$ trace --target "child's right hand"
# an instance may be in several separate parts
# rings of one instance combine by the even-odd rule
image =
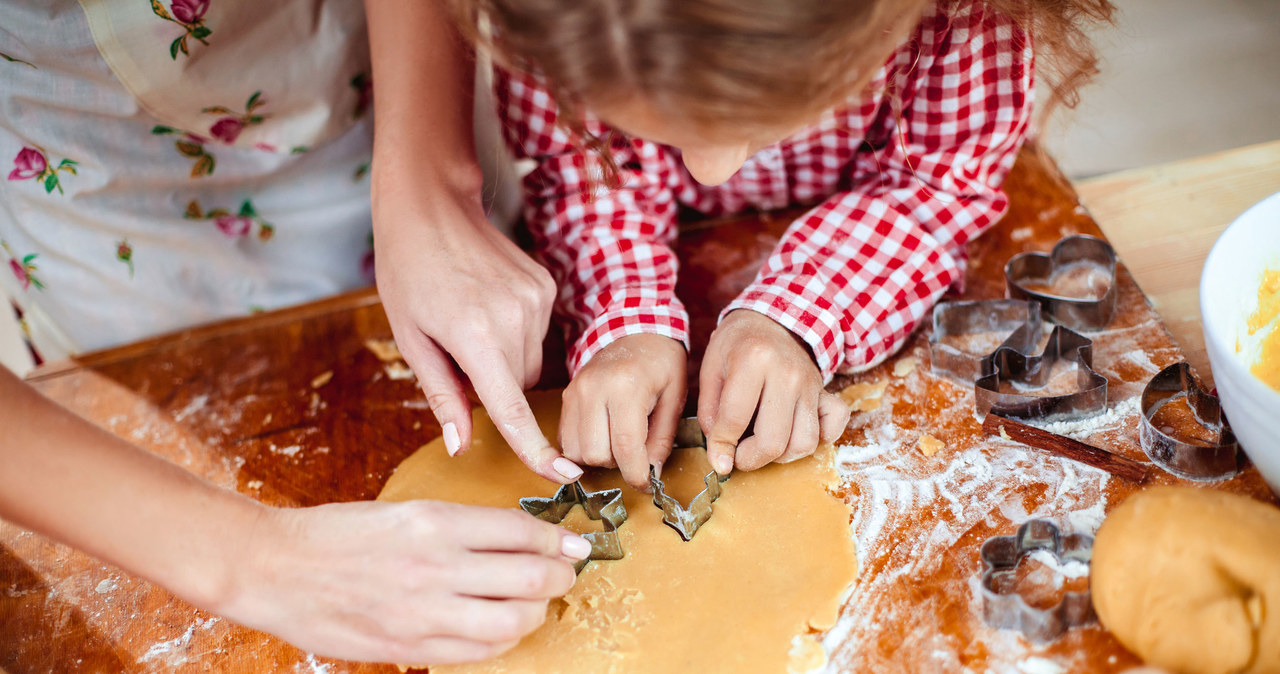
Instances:
[[[602,349],[577,373],[564,393],[559,436],[565,457],[577,463],[603,467],[617,467],[628,484],[640,490],[648,490],[649,465],[660,465],[671,452],[679,415],[685,403],[687,355],[682,343],[667,337],[649,334],[625,336]]]

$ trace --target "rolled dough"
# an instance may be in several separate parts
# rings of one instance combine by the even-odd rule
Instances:
[[[1094,604],[1100,620],[1129,649],[1149,663],[1179,673],[1280,672],[1280,509],[1244,496],[1204,488],[1157,487],[1133,495],[1107,517],[1096,536],[1092,561],[1091,584]]]
[[[551,601],[546,624],[498,659],[472,665],[432,667],[432,672],[769,672],[804,671],[825,663],[815,634],[833,625],[848,587],[857,576],[857,560],[849,528],[851,513],[844,501],[828,492],[838,481],[829,449],[804,460],[733,474],[714,506],[713,518],[687,543],[661,521],[661,511],[652,504],[651,496],[626,487],[616,471],[591,471],[582,480],[588,490],[622,487],[629,518],[620,530],[626,559],[589,563],[565,598]],[[421,448],[398,467],[378,498],[389,502],[427,498],[491,506],[514,507],[521,496],[551,496],[557,487],[532,473],[517,460],[483,410],[476,410],[471,451],[451,460],[439,438]],[[664,481],[678,483],[679,497],[687,499],[706,462],[693,451],[676,451],[664,471]],[[559,391],[531,393],[530,402],[545,433],[554,438],[559,417]]]

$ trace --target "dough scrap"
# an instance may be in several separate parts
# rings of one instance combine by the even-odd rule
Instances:
[[[919,439],[917,443],[917,448],[920,453],[927,457],[933,456],[946,447],[945,443],[930,434],[924,434]]]
[[[1107,517],[1095,538],[1091,580],[1094,605],[1101,621],[1128,648],[1149,663],[1172,671],[1193,673],[1280,672],[1280,509],[1244,496],[1204,488],[1157,487],[1133,495]]]
[[[365,343],[366,348],[375,355],[377,359],[385,363],[389,363],[402,360],[402,356],[394,339],[367,339]]]
[[[853,412],[860,412],[876,410],[880,407],[883,394],[889,383],[887,378],[873,382],[852,384],[839,392],[838,396],[848,404]]]
[[[620,528],[626,559],[588,564],[567,596],[551,602],[546,623],[509,652],[490,662],[430,668],[433,674],[456,672],[765,672],[776,674],[791,668],[793,637],[831,628],[858,569],[850,528],[850,506],[826,490],[838,483],[830,450],[821,450],[811,458],[732,475],[714,509],[714,515],[687,544],[662,519],[650,496],[625,486],[616,471],[589,471],[582,481],[589,490],[622,487],[629,520]],[[386,502],[425,498],[511,508],[521,496],[551,496],[557,487],[532,473],[516,459],[483,410],[475,410],[472,449],[457,458],[449,458],[439,437],[401,463],[378,497]],[[705,474],[705,458],[692,451],[676,451],[663,470],[664,482],[688,481],[691,486]],[[560,391],[531,393],[530,403],[547,437],[555,437],[559,413]],[[818,661],[812,648],[799,648],[795,655],[809,664]]]

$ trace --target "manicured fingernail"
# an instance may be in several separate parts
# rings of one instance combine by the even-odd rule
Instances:
[[[565,458],[561,457],[554,460],[552,466],[555,471],[568,480],[578,480],[583,474],[583,470],[571,461]]]
[[[442,428],[442,435],[448,454],[455,457],[460,449],[460,437],[455,423],[451,422],[446,422]]]
[[[590,555],[592,547],[591,543],[584,538],[575,535],[566,537],[562,540],[562,554],[567,557],[578,560],[587,558]]]
[[[723,455],[716,457],[713,463],[716,472],[722,475],[730,473],[733,468],[733,462],[731,457]]]

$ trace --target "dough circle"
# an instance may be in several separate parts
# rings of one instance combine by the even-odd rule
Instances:
[[[591,471],[582,480],[588,490],[622,487],[628,518],[620,530],[626,555],[623,560],[589,563],[565,598],[551,602],[546,623],[509,652],[492,661],[467,665],[432,667],[431,672],[767,672],[771,674],[821,665],[824,658],[815,634],[832,626],[858,570],[847,504],[827,490],[839,483],[830,449],[803,460],[744,473],[734,472],[714,506],[714,515],[689,543],[664,524],[651,496],[625,486],[616,471]],[[451,459],[438,438],[404,461],[385,486],[378,500],[399,501],[424,498],[513,508],[521,496],[551,496],[557,487],[534,474],[520,463],[483,411],[476,410],[471,450]],[[676,451],[662,473],[680,498],[687,499],[704,474],[705,456],[692,451]],[[547,438],[557,437],[560,391],[531,393],[530,402]]]
[[[1130,497],[1106,518],[1095,539],[1090,583],[1095,607],[1101,622],[1130,650],[1149,663],[1172,671],[1209,674],[1236,672],[1280,672],[1280,508],[1239,495],[1204,488],[1156,487]]]

